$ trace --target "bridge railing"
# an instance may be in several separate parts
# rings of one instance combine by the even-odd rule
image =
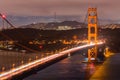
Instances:
[[[28,61],[29,62],[24,64],[24,61],[21,61],[21,66],[15,67],[15,64],[12,64],[12,66],[10,70],[6,71],[4,71],[5,69],[5,67],[2,67],[2,71],[0,75],[0,79],[6,79],[13,76],[23,72],[32,68],[38,65],[46,62],[53,59],[67,54],[77,51],[77,50],[91,46],[94,46],[96,44],[87,44],[85,45],[76,47],[67,49],[66,50],[62,50],[62,49],[58,52],[52,53],[54,52],[50,53],[46,53],[48,54],[44,56],[44,55],[40,57],[36,56],[35,55],[35,59],[33,61],[30,57],[28,60]],[[104,44],[102,42],[100,43],[97,44],[99,45],[100,44]]]

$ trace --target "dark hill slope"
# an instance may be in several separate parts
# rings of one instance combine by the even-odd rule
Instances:
[[[24,41],[32,40],[36,39],[43,40],[43,39],[47,40],[62,39],[72,39],[73,36],[76,35],[79,37],[77,38],[82,38],[82,37],[85,33],[86,32],[87,34],[87,30],[85,29],[81,29],[71,30],[63,31],[49,30],[43,30],[28,28],[23,28],[25,29],[21,28],[17,28],[15,29],[11,29],[5,30],[0,32],[1,38],[0,36],[0,40],[8,40],[8,38],[4,37],[2,34],[9,36],[11,39],[21,41],[21,40]]]
[[[78,39],[87,39],[87,28],[76,29],[63,31],[49,30],[42,30],[30,28],[18,28],[14,29],[11,29],[0,31],[0,40],[9,40],[9,38],[4,37],[7,35],[8,36],[12,39],[15,40],[24,42],[37,39],[40,40],[44,40],[48,41],[53,40],[65,39],[69,40],[73,39],[74,34],[75,35],[78,36]],[[120,33],[120,29],[99,29],[99,38],[100,38],[106,39],[106,43],[108,47],[109,46],[112,50],[119,52],[117,51],[120,51],[120,39],[119,37]],[[4,34],[5,36],[3,36]]]

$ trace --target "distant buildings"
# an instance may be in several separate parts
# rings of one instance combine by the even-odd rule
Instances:
[[[70,26],[58,26],[56,30],[66,30],[75,29]]]
[[[120,24],[107,24],[109,25],[104,25],[100,27],[103,29],[107,29],[105,28],[114,29],[120,28]]]

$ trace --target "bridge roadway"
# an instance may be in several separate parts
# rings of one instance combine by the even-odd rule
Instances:
[[[23,73],[26,71],[27,71],[37,66],[41,65],[45,63],[53,60],[63,56],[66,55],[67,55],[80,49],[92,46],[96,45],[94,44],[88,44],[84,45],[73,48],[57,53],[59,54],[54,54],[50,56],[48,56],[44,58],[36,60],[31,62],[18,67],[2,73],[0,75],[0,80],[3,80],[10,79],[15,76]],[[100,44],[104,44],[101,42],[99,42],[98,45]]]

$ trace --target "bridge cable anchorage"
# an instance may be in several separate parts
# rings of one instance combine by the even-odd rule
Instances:
[[[22,44],[15,42],[15,44],[29,51],[39,53],[39,51],[35,50],[32,49]],[[6,24],[9,24],[12,29],[15,29],[15,26],[8,20],[6,19],[8,18],[4,17],[6,16],[0,13],[0,17],[8,23]],[[13,39],[1,31],[0,30],[0,34],[5,38],[9,40],[14,41],[14,39]],[[24,35],[20,35],[23,36],[24,39],[26,37]],[[23,33],[19,33],[17,34],[21,34]]]
[[[95,46],[92,48],[88,49],[88,62],[96,62],[97,60],[97,48],[98,38],[97,40],[98,32],[98,27],[97,23],[98,25],[97,16],[97,8],[88,8],[88,44],[95,43]]]

